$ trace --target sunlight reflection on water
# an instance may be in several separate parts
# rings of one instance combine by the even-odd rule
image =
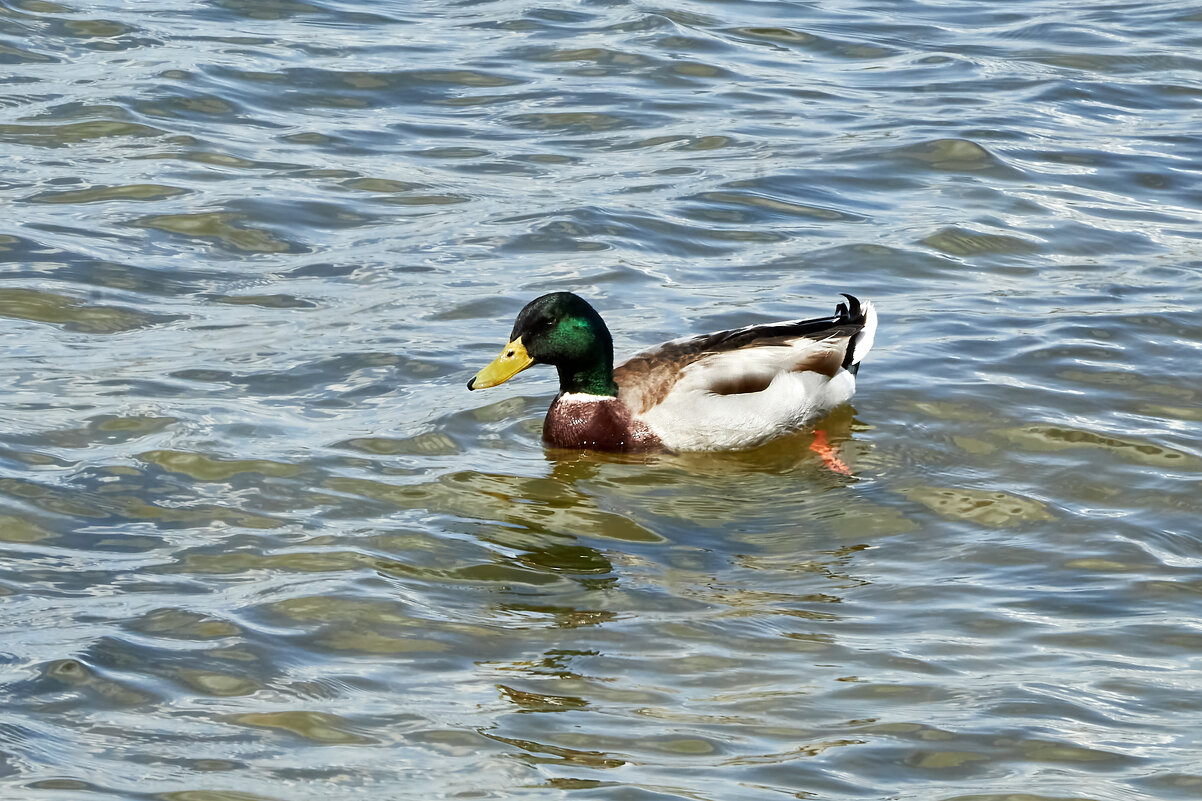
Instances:
[[[1202,779],[1196,764],[1198,481],[1199,219],[1198,14],[1165,4],[964,6],[756,3],[531,7],[507,1],[409,5],[289,0],[85,5],[24,0],[0,9],[2,196],[13,212],[0,230],[0,333],[6,349],[0,452],[0,609],[5,610],[0,671],[10,702],[0,729],[0,784],[5,798],[307,799],[373,789],[385,797],[809,798],[1050,799],[1195,798]],[[853,477],[826,470],[804,431],[749,453],[623,457],[548,452],[539,441],[552,373],[533,370],[487,395],[462,386],[494,354],[526,300],[555,288],[584,293],[609,321],[621,356],[680,335],[827,312],[843,290],[877,301],[883,324],[854,403],[822,423]]]

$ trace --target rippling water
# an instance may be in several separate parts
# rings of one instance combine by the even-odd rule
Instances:
[[[1202,11],[1162,2],[780,2],[578,3],[213,0],[209,2],[9,0],[0,5],[0,344],[0,683],[0,794],[5,799],[157,799],[163,801],[444,798],[1081,800],[1202,799],[1201,514]],[[854,403],[822,424],[856,476],[827,471],[802,433],[751,453],[628,458],[550,453],[538,441],[542,414],[555,388],[550,370],[532,371],[499,390],[468,394],[463,382],[496,352],[523,302],[554,288],[584,293],[607,315],[622,355],[677,336],[759,321],[827,313],[843,290],[877,301],[883,324]]]

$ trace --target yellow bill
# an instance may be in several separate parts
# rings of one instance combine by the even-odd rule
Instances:
[[[499,356],[488,365],[479,371],[467,384],[468,390],[493,387],[505,382],[515,375],[533,364],[533,359],[528,355],[520,336],[506,345]]]

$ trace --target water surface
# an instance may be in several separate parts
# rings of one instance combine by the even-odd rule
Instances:
[[[1202,12],[1170,2],[727,2],[530,4],[303,0],[11,2],[0,5],[0,345],[0,684],[0,796],[15,800],[296,801],[337,798],[718,799],[770,798],[1073,801],[1202,798],[1200,577],[1202,282]],[[621,356],[673,337],[761,321],[828,313],[843,290],[877,301],[883,323],[854,402],[821,424],[855,475],[826,470],[805,431],[749,453],[631,458],[549,452],[538,441],[542,415],[556,388],[550,370],[530,371],[500,389],[468,394],[463,383],[496,353],[525,301],[559,288],[585,294],[611,323]]]

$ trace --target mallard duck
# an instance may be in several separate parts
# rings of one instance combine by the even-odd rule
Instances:
[[[570,292],[554,292],[531,301],[518,315],[508,342],[501,354],[467,383],[468,390],[497,386],[534,364],[551,364],[558,369],[560,390],[549,409],[543,426],[543,438],[552,447],[610,451],[706,451],[746,449],[810,424],[853,397],[858,366],[871,347],[876,327],[875,307],[848,294],[831,317],[760,324],[671,341],[635,356],[614,369],[612,336],[598,312],[582,298]]]

